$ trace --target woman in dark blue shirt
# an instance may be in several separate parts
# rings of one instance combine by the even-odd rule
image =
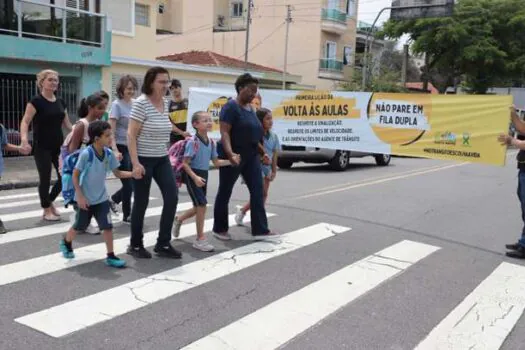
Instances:
[[[263,199],[263,187],[260,150],[258,146],[263,137],[263,129],[251,104],[252,101],[257,94],[258,86],[258,80],[247,73],[238,77],[235,86],[238,95],[236,99],[232,99],[223,106],[220,113],[220,123],[221,141],[218,149],[220,157],[231,160],[232,166],[223,167],[219,168],[219,187],[214,206],[214,220],[213,233],[216,238],[227,240],[231,239],[229,232],[228,207],[234,185],[241,174],[245,180],[250,193],[252,235],[258,237],[264,237],[276,235],[268,229],[267,219]],[[234,156],[236,154],[240,155],[240,164]]]

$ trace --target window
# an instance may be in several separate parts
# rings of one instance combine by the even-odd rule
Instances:
[[[355,17],[356,15],[356,0],[347,0],[346,11],[347,15],[350,17]]]
[[[325,59],[330,60],[335,60],[336,58],[337,49],[337,45],[335,42],[327,41],[325,45]]]
[[[328,0],[327,8],[330,9],[337,9],[338,11],[339,7],[339,0]]]
[[[147,5],[136,3],[135,6],[135,24],[138,25],[145,26],[149,26],[150,24],[149,17],[149,6]]]
[[[112,0],[110,1],[101,1],[101,12],[107,15],[111,22],[112,32],[118,34],[123,35],[134,36],[134,12],[135,8],[134,6],[135,0]]]
[[[344,47],[343,58],[343,64],[348,66],[352,64],[352,47],[350,46],[346,46]]]
[[[232,12],[231,16],[234,17],[242,17],[243,15],[243,3],[241,2],[233,2],[232,5]]]

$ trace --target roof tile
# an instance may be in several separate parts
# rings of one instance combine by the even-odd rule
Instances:
[[[175,62],[192,65],[196,65],[213,66],[227,68],[242,69],[246,68],[253,71],[265,72],[282,73],[282,71],[277,69],[253,63],[249,62],[247,64],[247,68],[244,61],[239,59],[223,55],[210,51],[196,51],[194,50],[186,52],[157,57],[158,60],[161,60]]]

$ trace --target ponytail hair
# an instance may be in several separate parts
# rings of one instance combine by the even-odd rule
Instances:
[[[82,98],[78,111],[78,115],[80,119],[83,118],[87,117],[87,116],[89,112],[89,108],[93,108],[97,106],[103,102],[103,98],[100,94],[96,93],[91,95],[90,95],[86,98]]]

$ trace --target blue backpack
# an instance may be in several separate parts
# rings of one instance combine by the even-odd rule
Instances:
[[[88,151],[88,162],[85,169],[81,172],[79,178],[79,182],[80,186],[82,186],[84,178],[93,162],[95,152],[92,146],[85,147],[87,148],[77,150],[71,153],[65,157],[63,162],[62,169],[62,194],[64,201],[64,206],[67,208],[68,205],[74,203],[75,189],[73,183],[73,172],[78,161],[80,154],[84,151]],[[105,152],[105,159],[109,159],[111,155],[111,150],[107,148],[104,148]]]

